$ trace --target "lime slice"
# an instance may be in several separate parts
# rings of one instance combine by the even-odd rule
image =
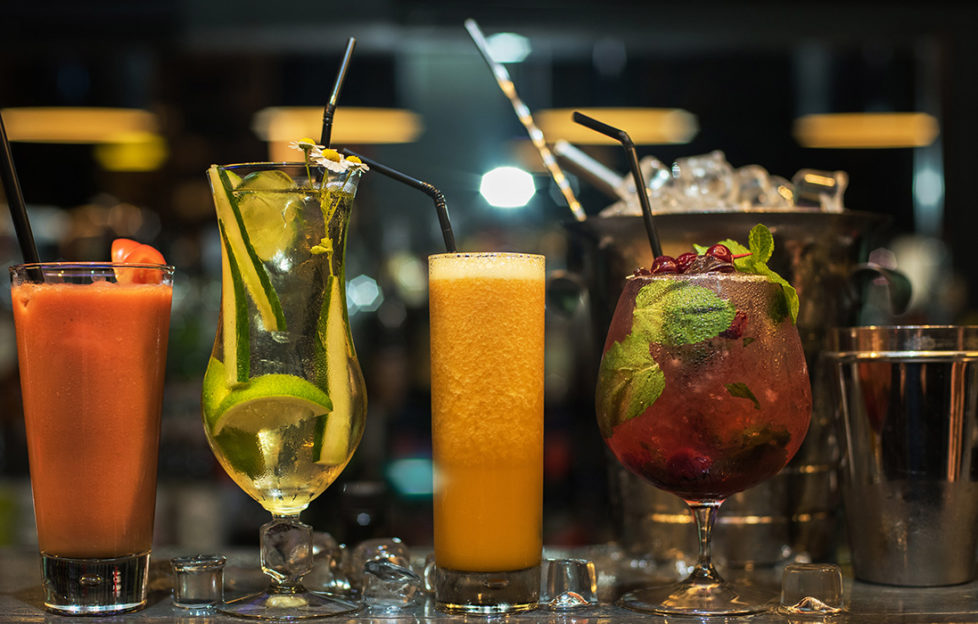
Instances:
[[[290,176],[279,170],[265,170],[250,174],[234,186],[235,194],[244,224],[255,252],[262,261],[267,261],[292,245],[296,237],[299,213],[298,204],[293,193],[283,193],[282,191],[294,190],[296,186]]]
[[[235,198],[232,193],[232,182],[227,174],[213,164],[208,171],[218,218],[226,237],[226,250],[230,250],[235,257],[242,281],[255,304],[264,327],[268,331],[281,331],[285,329],[285,317],[279,300],[261,260],[252,245]]]
[[[221,374],[219,367],[211,365],[214,369],[210,378],[205,374],[203,403],[204,419],[214,441],[227,461],[252,477],[263,472],[265,466],[276,466],[283,443],[283,432],[292,427],[304,428],[312,437],[312,455],[317,463],[333,465],[347,461],[345,450],[350,445],[345,437],[341,442],[345,454],[338,459],[325,453],[336,446],[327,436],[336,434],[328,425],[335,420],[350,420],[334,412],[332,403],[328,395],[309,381],[292,375],[273,374],[256,377],[247,383],[231,389],[218,387]]]
[[[206,419],[216,413],[218,407],[231,390],[226,382],[225,375],[225,367],[223,362],[215,358],[211,357],[206,368],[203,380],[202,389],[202,409]]]
[[[209,413],[205,411],[205,421],[213,436],[219,436],[225,428],[229,427],[256,434],[262,429],[290,426],[300,420],[330,413],[334,407],[328,395],[312,383],[300,377],[286,374],[270,374],[254,377],[248,382],[228,391],[225,397]]]

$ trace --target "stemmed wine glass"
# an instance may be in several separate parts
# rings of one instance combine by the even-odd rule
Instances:
[[[335,156],[335,163],[257,163],[209,168],[209,173],[222,245],[222,302],[214,347],[204,377],[202,402],[205,433],[213,452],[232,480],[274,516],[261,529],[261,567],[271,580],[266,591],[229,602],[220,610],[244,617],[293,620],[355,611],[359,604],[305,590],[300,578],[312,568],[312,527],[299,521],[299,514],[336,479],[351,458],[363,431],[366,402],[364,382],[350,335],[346,304],[344,270],[345,238],[353,200],[363,167]]]
[[[604,440],[623,465],[652,484],[682,498],[695,516],[699,542],[699,557],[688,579],[669,585],[639,589],[622,596],[621,605],[640,611],[682,615],[732,615],[763,611],[767,597],[750,588],[738,588],[723,580],[711,563],[710,532],[723,499],[773,476],[794,456],[807,432],[811,410],[811,391],[802,347],[782,285],[770,275],[737,272],[729,248],[717,245],[701,254],[684,254],[679,260],[658,257],[650,270],[641,270],[628,278],[618,302],[605,343],[596,390],[596,415]]]

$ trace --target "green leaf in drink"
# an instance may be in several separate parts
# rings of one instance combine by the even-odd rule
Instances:
[[[759,401],[747,385],[746,383],[740,382],[725,384],[725,387],[730,395],[734,397],[750,400],[754,405],[755,409],[759,410],[761,409]]]
[[[665,386],[664,374],[650,352],[650,344],[660,344],[670,347],[698,343],[715,337],[728,328],[737,312],[731,303],[721,298],[711,289],[682,280],[652,280],[638,291],[635,298],[631,330],[623,340],[613,344],[603,356],[599,373],[597,405],[599,413],[599,425],[604,436],[610,437],[615,427],[640,415],[659,398]]]
[[[649,353],[649,342],[633,333],[621,341],[612,344],[602,358],[597,387],[598,422],[602,435],[607,438],[612,436],[615,427],[640,415],[659,398],[665,386],[664,373]]]
[[[715,337],[729,327],[736,313],[734,306],[717,295],[713,290],[681,280],[654,280],[641,288],[636,297],[633,315],[632,334],[640,337],[648,343],[658,343],[668,346],[692,344]]]

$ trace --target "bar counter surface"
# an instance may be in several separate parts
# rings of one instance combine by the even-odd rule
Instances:
[[[956,586],[929,588],[894,587],[864,583],[845,578],[845,612],[839,615],[820,617],[781,614],[772,612],[742,617],[712,618],[655,616],[627,610],[605,602],[591,607],[561,612],[542,607],[534,611],[503,616],[453,616],[436,611],[429,596],[412,608],[397,610],[381,609],[368,605],[357,614],[312,620],[340,624],[375,624],[409,622],[449,623],[454,622],[495,622],[563,624],[589,624],[679,622],[745,622],[761,624],[786,622],[875,623],[978,623],[978,581]],[[36,551],[19,548],[0,548],[0,623],[20,623],[43,622],[51,624],[110,622],[202,624],[226,624],[253,621],[211,613],[195,614],[173,606],[171,594],[172,580],[169,557],[184,553],[161,553],[152,559],[149,606],[141,611],[121,615],[66,617],[47,612],[42,605],[39,558]],[[256,554],[236,552],[230,556],[224,586],[242,590],[226,590],[226,598],[232,598],[249,590],[261,579]],[[588,557],[589,552],[585,550],[571,553],[577,557]],[[599,565],[599,586],[603,576]],[[254,570],[247,562],[254,559]]]

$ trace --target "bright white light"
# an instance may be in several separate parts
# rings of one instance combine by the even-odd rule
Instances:
[[[360,275],[351,279],[347,286],[347,295],[349,302],[348,308],[352,308],[352,312],[361,311],[371,312],[377,310],[383,301],[383,295],[381,290],[376,281],[372,278],[366,275]]]
[[[483,175],[480,187],[480,193],[490,205],[500,208],[518,208],[526,205],[535,193],[535,187],[532,175],[525,171],[515,167],[505,166],[496,168]]]
[[[531,51],[531,46],[527,38],[513,33],[498,33],[490,36],[487,39],[491,57],[499,63],[517,63],[521,62],[528,56]]]

